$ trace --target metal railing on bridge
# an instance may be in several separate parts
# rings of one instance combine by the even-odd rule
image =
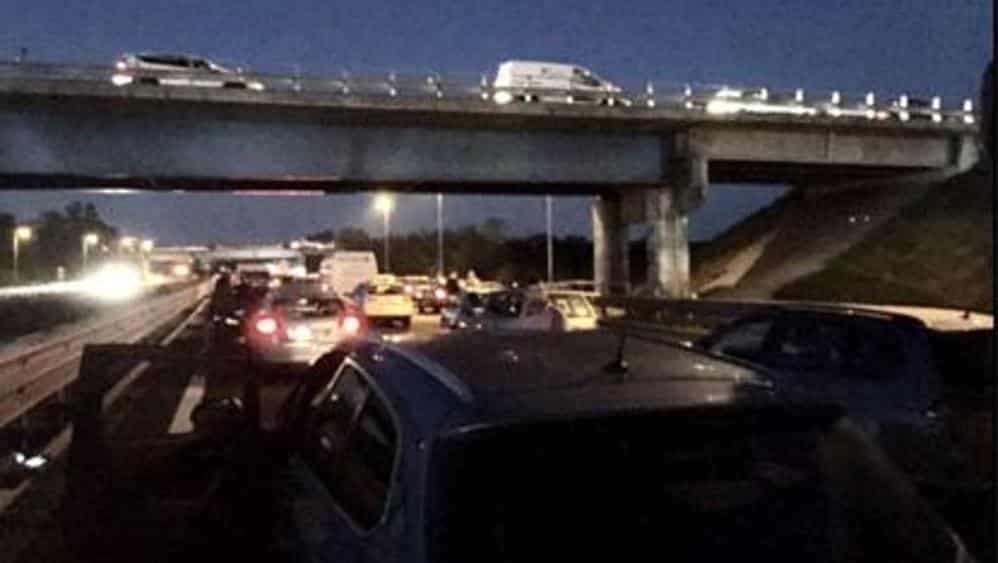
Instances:
[[[622,92],[605,95],[618,112],[636,108],[662,108],[701,114],[730,115],[780,115],[805,119],[819,117],[877,121],[890,120],[901,122],[918,121],[972,125],[977,121],[973,102],[967,98],[956,105],[947,104],[938,96],[920,98],[903,93],[880,97],[873,92],[811,91],[725,84],[680,83],[673,81],[644,80],[626,82]],[[332,75],[292,73],[282,74],[250,72],[230,76],[237,80],[262,84],[262,92],[247,90],[250,95],[266,92],[284,92],[312,98],[359,97],[386,98],[425,98],[493,102],[496,92],[490,74],[468,75],[438,73],[410,74],[391,72],[372,74],[343,71]],[[0,80],[58,80],[111,84],[117,71],[111,66],[19,61],[0,61]],[[578,103],[579,91],[546,91],[543,96],[569,103]],[[205,78],[205,74],[170,72],[170,78]],[[153,88],[157,87],[130,83],[120,88]],[[526,100],[538,100],[528,91],[524,91]],[[168,76],[141,71],[143,76]]]

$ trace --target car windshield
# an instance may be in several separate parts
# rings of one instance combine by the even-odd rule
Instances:
[[[369,287],[369,295],[376,296],[390,296],[405,295],[406,293],[404,287],[400,285],[378,285]]]
[[[339,315],[343,309],[340,299],[334,297],[325,284],[315,281],[295,281],[282,284],[278,289],[273,291],[272,304],[284,311],[287,316],[294,318],[331,317]]]

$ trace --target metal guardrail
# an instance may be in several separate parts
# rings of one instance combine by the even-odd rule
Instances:
[[[209,291],[209,284],[205,282],[176,292],[141,302],[125,311],[68,326],[39,342],[30,342],[30,337],[0,350],[0,429],[23,415],[39,403],[62,390],[76,379],[78,365],[84,345],[113,342],[130,343],[137,341],[153,332],[207,295]]]
[[[803,120],[816,116],[874,120],[956,122],[972,126],[978,119],[971,100],[963,100],[959,105],[946,107],[938,96],[923,99],[905,94],[881,96],[871,92],[861,93],[772,89],[726,84],[677,83],[672,81],[647,80],[626,85],[620,93],[607,94],[617,108],[664,108],[697,113],[748,114],[794,116]],[[444,75],[434,72],[423,74],[355,74],[345,71],[336,75],[245,73],[231,76],[232,80],[261,83],[264,90],[326,97],[347,96],[491,101],[496,91],[490,74],[468,75]],[[111,66],[15,61],[0,61],[0,79],[20,79],[78,81],[110,84],[117,71]],[[544,97],[560,97],[570,104],[580,91],[545,91]],[[172,78],[223,78],[217,74],[167,73]],[[156,75],[141,70],[136,76],[168,76],[165,72]],[[536,92],[524,90],[515,92],[536,98]],[[157,86],[128,85],[121,88],[148,88]]]
[[[778,302],[764,302],[687,299],[671,299],[605,296],[595,299],[596,304],[602,311],[604,318],[621,318],[650,326],[655,325],[684,326],[700,326],[709,329],[742,316],[779,307]]]

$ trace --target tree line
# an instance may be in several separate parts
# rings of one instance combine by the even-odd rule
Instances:
[[[89,249],[90,257],[95,259],[105,250],[104,245],[118,237],[118,229],[102,220],[95,204],[73,201],[60,210],[49,210],[42,213],[36,220],[19,219],[11,213],[0,212],[0,258],[0,283],[10,283],[13,273],[13,241],[14,229],[18,226],[28,226],[32,232],[31,239],[19,244],[19,272],[21,282],[53,280],[57,277],[57,269],[63,267],[67,278],[79,274],[82,266],[82,239],[85,234],[95,233],[100,237],[101,245]]]
[[[546,279],[547,273],[546,235],[540,234],[521,237],[511,237],[507,235],[505,222],[497,218],[490,218],[479,224],[444,230],[443,258],[445,274],[456,272],[462,276],[472,269],[481,278],[507,282],[514,281],[526,282]],[[436,230],[423,230],[404,234],[392,235],[389,239],[390,266],[394,274],[435,274],[437,269],[438,235]],[[591,279],[593,271],[592,242],[578,235],[553,238],[555,279]],[[335,242],[336,248],[344,250],[367,250],[376,252],[380,268],[384,268],[384,238],[371,236],[363,229],[347,227],[338,229],[330,229],[306,235],[306,239],[324,243]]]

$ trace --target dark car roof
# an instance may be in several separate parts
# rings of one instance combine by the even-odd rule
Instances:
[[[399,345],[369,343],[383,356],[387,352],[418,366],[427,376],[418,381],[395,370],[381,369],[381,362],[363,360],[375,354],[355,355],[389,395],[402,402],[413,402],[413,386],[428,385],[446,390],[450,399],[445,404],[409,406],[408,411],[428,424],[417,423],[427,431],[443,410],[451,413],[447,427],[539,417],[553,417],[707,405],[731,402],[765,400],[769,393],[767,382],[755,370],[679,346],[628,337],[623,354],[630,368],[624,376],[603,369],[616,358],[620,337],[602,330],[567,333],[492,334],[479,332],[454,334],[428,341]]]

